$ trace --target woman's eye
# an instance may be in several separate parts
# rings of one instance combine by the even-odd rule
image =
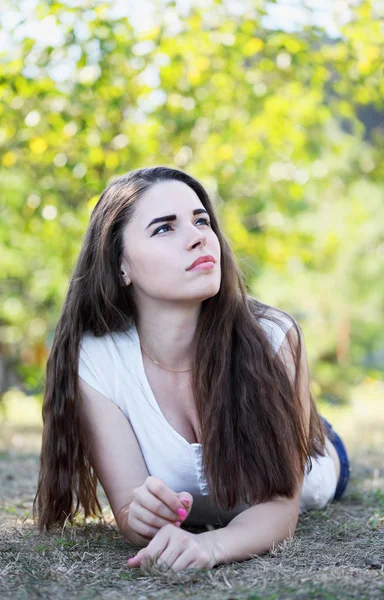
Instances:
[[[210,225],[210,221],[208,219],[204,218],[201,218],[197,220],[201,220],[206,221],[204,222],[208,225]]]
[[[160,232],[163,228],[167,227],[171,227],[168,225],[162,225],[162,226],[155,230],[154,234],[152,235],[155,235]]]
[[[169,228],[170,226],[169,224],[165,224],[156,229],[153,235],[155,235],[165,228]],[[208,219],[204,218],[198,218],[196,222],[200,221],[204,221],[206,225],[210,226],[210,222]]]

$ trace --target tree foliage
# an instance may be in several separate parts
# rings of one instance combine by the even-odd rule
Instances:
[[[246,276],[250,291],[264,301],[281,307],[297,317],[304,328],[318,394],[344,399],[348,384],[363,376],[368,367],[372,376],[381,375],[375,353],[382,347],[384,230],[383,226],[384,130],[382,126],[367,128],[359,115],[365,106],[382,116],[384,101],[384,32],[377,2],[366,0],[350,6],[351,20],[342,26],[340,38],[328,38],[320,27],[306,25],[298,33],[267,29],[261,24],[267,3],[262,0],[240,14],[231,13],[229,4],[217,0],[182,15],[173,2],[159,7],[153,28],[139,31],[128,17],[114,14],[112,2],[39,1],[30,15],[10,4],[3,14],[3,51],[0,58],[1,221],[0,228],[1,280],[0,320],[2,357],[16,369],[27,391],[40,391],[51,338],[91,210],[108,180],[131,169],[158,164],[174,165],[200,178],[212,193],[223,224]]]

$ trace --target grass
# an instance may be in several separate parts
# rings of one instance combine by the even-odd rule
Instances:
[[[37,533],[30,518],[32,501],[36,486],[41,431],[37,421],[34,425],[18,422],[15,406],[5,415],[1,429],[0,462],[0,596],[3,600],[49,598],[57,600],[102,598],[115,599],[188,598],[210,600],[305,600],[380,599],[384,597],[384,475],[382,450],[384,443],[383,384],[366,381],[356,391],[348,409],[337,410],[333,407],[319,407],[321,413],[329,420],[344,439],[352,460],[352,476],[348,491],[342,502],[330,504],[322,510],[307,511],[301,515],[294,538],[286,540],[268,553],[243,562],[219,566],[209,570],[191,570],[175,573],[155,565],[144,572],[126,567],[126,560],[138,550],[122,538],[113,520],[102,489],[100,495],[104,508],[104,518],[101,522],[78,520],[75,525],[66,524],[63,528],[41,535]]]

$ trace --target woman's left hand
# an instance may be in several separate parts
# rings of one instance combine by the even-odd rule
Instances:
[[[188,568],[211,568],[216,565],[212,544],[210,538],[205,535],[192,533],[179,528],[171,524],[167,524],[158,531],[148,545],[140,550],[134,557],[128,560],[128,567],[139,567],[143,570],[147,566],[155,562],[158,564],[165,564],[172,568],[173,572]]]

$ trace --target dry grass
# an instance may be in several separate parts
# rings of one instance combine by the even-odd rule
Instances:
[[[310,511],[301,515],[295,536],[268,553],[244,562],[218,566],[211,570],[191,570],[175,573],[155,565],[145,572],[127,567],[126,560],[138,550],[124,540],[111,520],[104,495],[105,523],[79,523],[48,534],[38,535],[30,519],[31,502],[35,491],[38,467],[39,428],[23,429],[9,424],[3,438],[3,450],[0,456],[0,595],[1,599],[68,598],[142,599],[183,598],[268,600],[299,599],[338,599],[351,598],[371,600],[384,598],[384,473],[381,449],[384,436],[384,416],[381,407],[384,390],[382,385],[372,389],[367,385],[359,390],[359,401],[354,400],[346,413],[320,409],[345,439],[352,458],[352,478],[347,494],[341,503],[332,503],[322,510]]]

